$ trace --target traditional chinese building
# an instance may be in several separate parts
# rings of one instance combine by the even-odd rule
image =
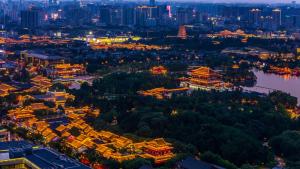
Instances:
[[[162,163],[174,157],[174,155],[172,152],[173,148],[170,143],[166,142],[163,138],[159,138],[146,142],[145,141],[142,145],[142,147],[144,154],[140,156],[144,158],[150,158],[154,159],[155,163]]]
[[[66,92],[49,92],[51,91],[47,92],[46,94],[42,95],[37,95],[33,96],[37,99],[51,102],[54,102],[57,106],[60,105],[64,106],[65,102],[69,99],[73,100],[75,99],[75,95],[74,97],[73,95]]]
[[[10,132],[6,129],[0,126],[0,142],[12,141],[11,140]]]
[[[9,95],[9,93],[14,91],[17,89],[14,87],[4,83],[0,83],[0,97],[3,97]]]
[[[43,92],[48,91],[48,90],[52,85],[52,83],[50,79],[46,77],[38,75],[39,76],[36,76],[31,79],[30,78],[31,84],[34,86],[28,90],[31,90],[41,91]]]
[[[142,91],[138,91],[138,93],[144,96],[152,96],[158,99],[169,98],[175,93],[184,92],[189,90],[190,89],[186,87],[171,89],[167,89],[163,87],[159,88],[156,88],[148,90]]]
[[[82,64],[57,64],[55,65],[54,65],[47,71],[48,75],[52,77],[53,78],[71,78],[79,75],[83,75],[86,74],[86,70],[84,65]]]
[[[180,25],[182,26],[179,26],[179,28],[178,32],[177,37],[181,39],[186,39],[187,37],[186,27],[184,25]]]
[[[187,78],[180,78],[182,87],[187,87],[191,89],[210,90],[223,90],[230,89],[231,85],[231,84],[223,82],[221,78],[222,78],[222,75],[217,72],[213,70],[208,67],[199,67],[199,68],[192,70],[188,73],[191,76]]]
[[[163,66],[155,66],[150,69],[151,74],[156,75],[165,74],[169,71]]]

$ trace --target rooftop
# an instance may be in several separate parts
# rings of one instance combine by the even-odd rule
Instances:
[[[58,60],[63,59],[63,57],[50,55],[42,54],[35,51],[28,51],[27,54],[31,57],[37,58],[43,60]]]
[[[41,168],[54,168],[75,169],[86,169],[90,168],[64,155],[47,148],[33,147],[35,146],[26,141],[12,141],[10,142],[0,142],[0,148],[1,152],[5,152],[9,151],[11,160],[13,160],[12,156],[13,157],[24,158],[35,164],[37,166]],[[0,167],[2,163],[4,161],[0,160]]]
[[[208,163],[198,160],[195,159],[191,157],[189,157],[185,159],[179,163],[179,167],[180,166],[185,169],[226,169],[222,167],[221,167]]]

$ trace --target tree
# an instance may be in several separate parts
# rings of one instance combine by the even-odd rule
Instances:
[[[23,68],[21,71],[16,74],[15,73],[14,80],[22,82],[29,82],[30,78],[30,74],[29,73],[26,69],[27,68]]]
[[[53,108],[57,105],[53,102],[51,101],[47,101],[43,103],[50,108]]]
[[[277,155],[282,156],[292,161],[300,161],[300,156],[299,158],[300,150],[300,132],[298,131],[284,131],[283,133],[279,135],[274,137],[270,140],[270,144],[274,150],[274,151]]]
[[[47,117],[52,116],[57,114],[58,113],[51,110],[36,110],[33,112],[35,116],[39,119],[43,119]]]
[[[81,133],[79,128],[75,127],[72,127],[69,131],[72,135],[76,137],[80,135],[80,133]]]
[[[66,89],[66,87],[61,83],[57,83],[53,84],[50,88],[51,91],[65,91]]]
[[[221,158],[220,156],[208,151],[204,153],[200,156],[201,160],[214,164],[224,167],[228,169],[237,169],[238,167],[228,161]]]
[[[122,164],[123,167],[124,165],[124,169],[138,169],[142,166],[144,165],[148,165],[150,166],[152,165],[150,161],[146,159],[142,158],[136,158],[132,160],[124,161]]]
[[[292,96],[289,94],[279,91],[275,91],[271,93],[270,93],[268,97],[269,97],[274,104],[279,105],[281,104],[289,108],[295,108],[297,105],[297,98]]]

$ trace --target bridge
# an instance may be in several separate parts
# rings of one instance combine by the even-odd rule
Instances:
[[[242,87],[244,92],[256,92],[266,94],[268,94],[275,91],[279,91],[277,90],[272,88],[261,86],[255,86],[253,87]]]

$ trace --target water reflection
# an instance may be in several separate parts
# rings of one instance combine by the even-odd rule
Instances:
[[[268,93],[272,91],[273,90],[279,90],[290,94],[298,98],[298,103],[300,103],[300,78],[295,76],[287,75],[280,75],[264,73],[263,71],[255,70],[253,70],[253,71],[257,78],[257,82],[255,86],[253,87],[244,87],[244,89],[252,91],[254,91],[262,93]]]

